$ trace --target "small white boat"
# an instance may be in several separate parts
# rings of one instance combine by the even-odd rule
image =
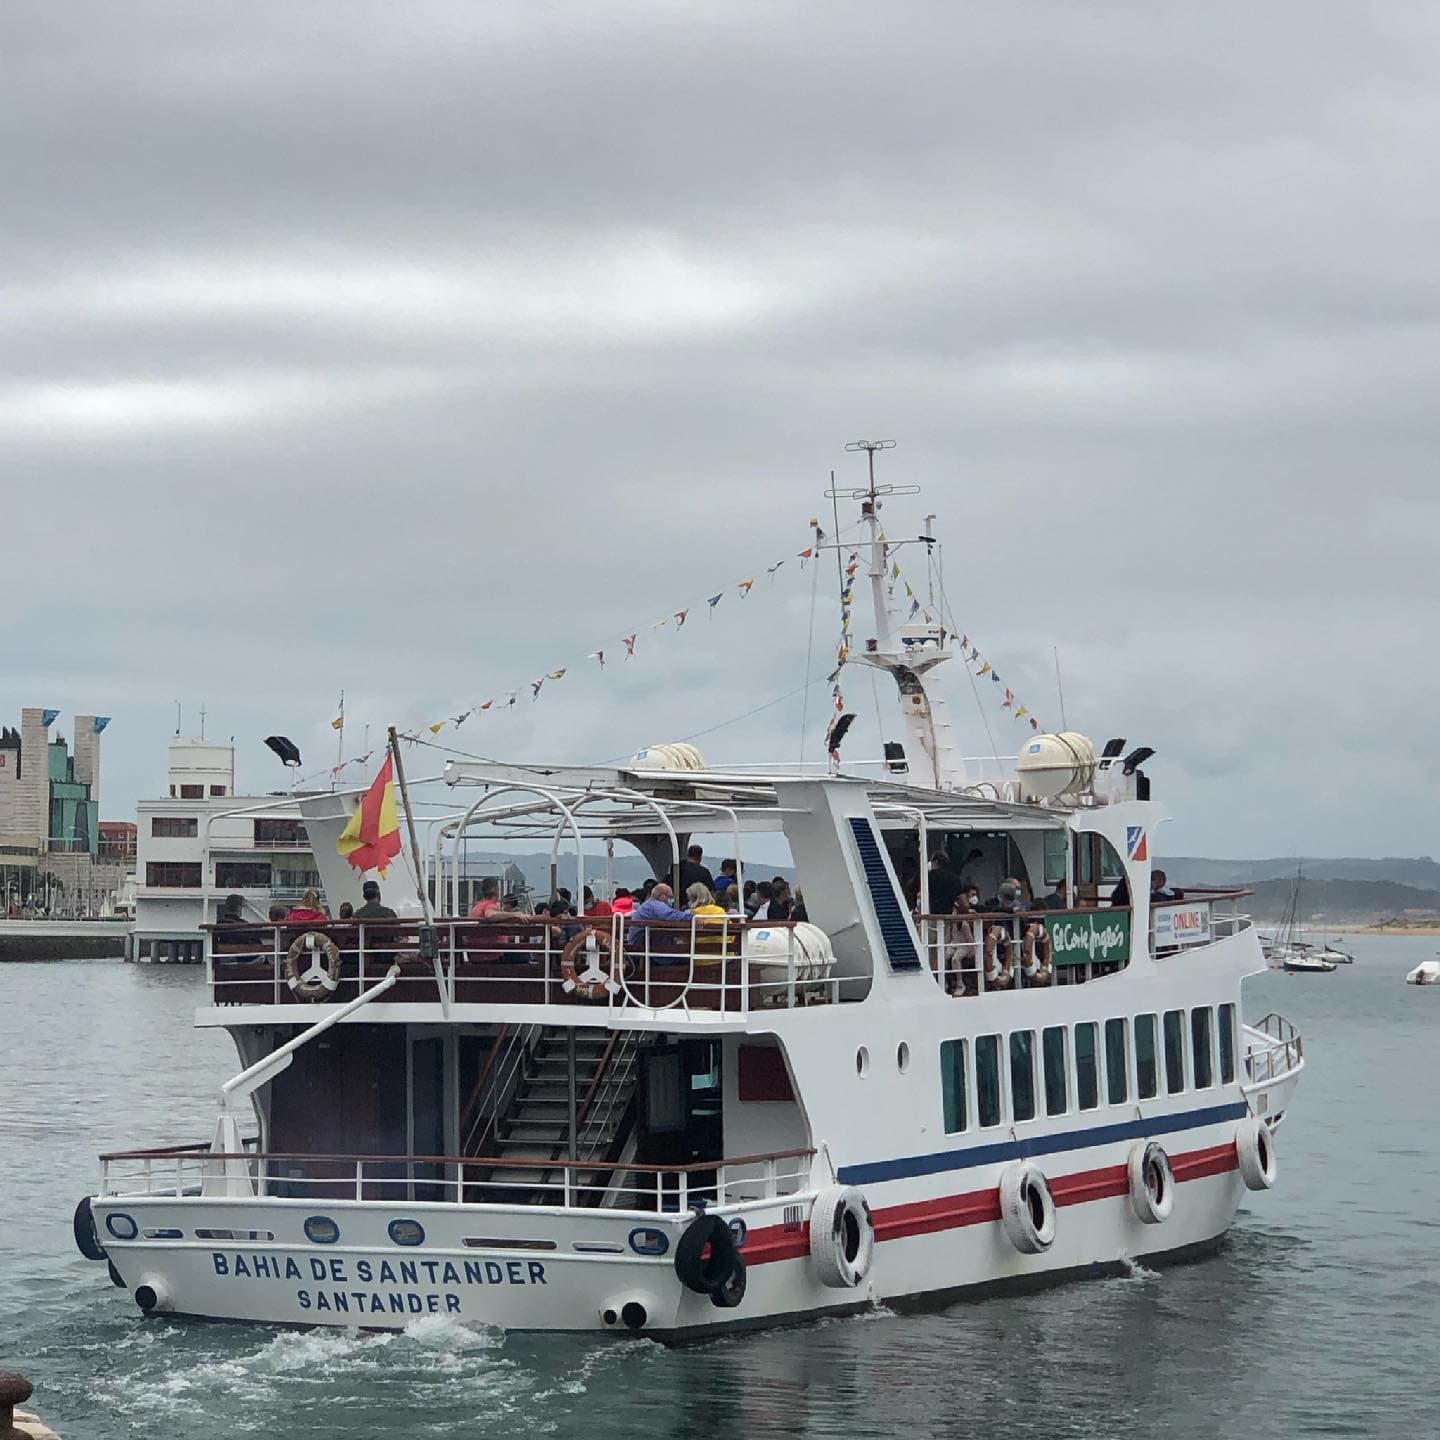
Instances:
[[[1329,973],[1338,969],[1337,964],[1306,948],[1293,948],[1284,954],[1282,961],[1282,968],[1289,973]]]
[[[1423,962],[1405,976],[1406,984],[1419,985],[1440,985],[1440,959],[1432,959]]]

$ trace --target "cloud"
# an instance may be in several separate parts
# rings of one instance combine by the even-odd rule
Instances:
[[[817,753],[827,691],[791,696],[835,639],[833,590],[821,586],[810,646],[810,571],[646,646],[631,666],[586,667],[586,652],[799,549],[831,479],[860,481],[848,439],[895,436],[882,477],[924,491],[886,507],[892,535],[939,512],[950,606],[1031,709],[1058,726],[1052,647],[1059,648],[1070,724],[1155,744],[1157,790],[1177,814],[1165,844],[1187,852],[1428,851],[1438,775],[1413,754],[1438,697],[1429,655],[1440,299],[1433,263],[1436,20],[1414,9],[1325,11],[1289,2],[1251,13],[919,3],[892,14],[857,4],[419,4],[222,11],[18,5],[7,18],[7,225],[0,243],[0,465],[12,603],[4,702],[107,711],[105,810],[119,816],[158,786],[176,698],[240,744],[242,784],[278,782],[259,738],[282,729],[323,765],[340,688],[357,725],[414,724],[575,663],[540,701],[460,730],[482,752],[599,760],[692,732],[715,759],[782,759]],[[946,684],[967,750],[1013,749],[1013,722],[954,668]],[[847,673],[857,758],[897,731],[890,700]]]

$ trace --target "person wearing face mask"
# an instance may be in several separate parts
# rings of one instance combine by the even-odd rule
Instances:
[[[946,944],[944,954],[944,978],[946,993],[952,995],[974,994],[978,986],[979,952],[976,923],[972,918],[978,898],[978,889],[958,881],[959,889],[953,907],[954,918],[946,925]]]

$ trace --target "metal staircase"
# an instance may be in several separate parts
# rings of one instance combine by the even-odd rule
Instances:
[[[562,1027],[527,1026],[504,1032],[497,1038],[495,1054],[469,1109],[473,1116],[464,1153],[528,1161],[557,1161],[569,1159],[570,1078],[568,1045],[573,1032],[575,1048],[576,1159],[581,1162],[614,1160],[624,1144],[637,1081],[639,1037],[636,1032],[589,1032]],[[518,1203],[561,1203],[562,1170],[498,1164],[482,1177],[487,1183],[476,1197]],[[574,1204],[597,1204],[604,1186],[598,1185],[575,1198]]]

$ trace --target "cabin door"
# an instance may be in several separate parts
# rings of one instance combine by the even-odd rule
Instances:
[[[407,1151],[412,1156],[442,1157],[453,1153],[453,1127],[451,1097],[454,1091],[453,1036],[441,1027],[411,1027],[408,1034],[407,1077],[408,1099],[408,1122]],[[410,1199],[441,1200],[449,1197],[442,1183],[450,1168],[435,1160],[415,1161],[411,1168]]]

